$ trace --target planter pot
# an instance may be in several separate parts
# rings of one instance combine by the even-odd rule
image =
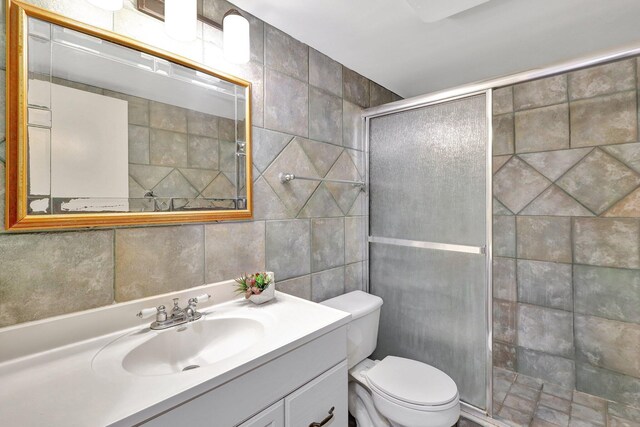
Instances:
[[[262,304],[271,300],[275,298],[275,284],[272,279],[272,281],[266,289],[262,291],[262,293],[258,295],[251,295],[248,299],[256,304]]]

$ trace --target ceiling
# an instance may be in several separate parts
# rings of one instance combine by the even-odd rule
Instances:
[[[472,82],[528,70],[640,42],[640,1],[634,0],[452,0],[231,0],[239,7],[404,97],[419,95]],[[455,2],[458,9],[471,8],[435,22],[426,22],[457,10],[450,5]]]

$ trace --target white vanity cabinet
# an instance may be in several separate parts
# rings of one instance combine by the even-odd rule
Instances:
[[[238,427],[285,427],[285,418],[284,401],[282,400],[258,414],[242,424]]]
[[[283,399],[242,424],[238,427],[287,427],[306,426],[339,427],[346,426],[348,421],[347,394],[346,378],[347,374],[347,362],[343,362],[331,369],[309,383],[303,386]]]
[[[297,390],[285,398],[285,426],[290,427],[302,426],[304,427],[311,426],[314,422],[325,427],[347,426],[348,421],[347,388],[347,361],[343,362]],[[323,420],[327,421],[321,425]]]
[[[173,427],[180,425],[223,427],[315,427],[328,417],[333,407],[332,416],[322,427],[345,427],[348,422],[347,391],[348,383],[346,339],[346,326],[342,326],[261,365],[252,370],[140,424],[146,427]]]

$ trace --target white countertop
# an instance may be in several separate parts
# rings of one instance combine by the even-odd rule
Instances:
[[[261,317],[268,326],[265,336],[248,349],[233,357],[190,371],[167,375],[151,376],[134,375],[114,365],[113,369],[96,369],[92,362],[97,353],[108,344],[125,335],[147,330],[150,322],[77,342],[72,342],[32,354],[23,354],[19,357],[0,361],[0,424],[8,426],[85,426],[131,425],[214,388],[349,322],[349,314],[277,292],[275,300],[259,306],[241,298],[201,309],[209,317],[229,315]],[[12,346],[7,340],[33,339],[39,334],[52,328],[41,320],[29,330],[29,325],[0,332],[0,346]],[[108,317],[108,309],[95,310],[102,320]],[[74,315],[63,318],[65,324],[73,324]],[[85,321],[91,312],[76,317],[78,322]],[[23,348],[26,343],[15,343]],[[123,312],[121,307],[113,312]]]

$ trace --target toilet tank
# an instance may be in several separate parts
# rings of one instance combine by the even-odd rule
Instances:
[[[353,316],[351,322],[348,326],[348,366],[351,368],[372,354],[376,347],[380,313],[380,309],[383,303],[382,298],[360,291],[355,291],[323,301],[321,304],[349,313]]]

